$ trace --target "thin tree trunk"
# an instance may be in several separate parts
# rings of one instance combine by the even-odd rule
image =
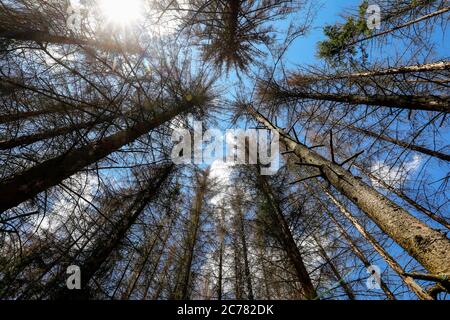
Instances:
[[[187,251],[187,258],[183,267],[181,283],[181,287],[177,290],[175,299],[189,300],[190,296],[191,279],[192,269],[192,265],[194,257],[194,253],[195,249],[198,239],[198,235],[200,227],[200,220],[203,207],[204,203],[204,199],[207,187],[208,171],[207,172],[202,173],[202,177],[197,178],[197,189],[195,197],[193,206],[191,212],[191,217],[190,219],[191,223],[188,232],[187,242],[188,246]]]
[[[219,256],[219,273],[218,277],[217,294],[218,300],[221,301],[222,299],[222,291],[223,273],[223,258],[224,244],[222,239],[220,243]]]
[[[169,178],[174,169],[174,165],[172,164],[158,170],[153,179],[149,180],[149,185],[143,190],[141,191],[121,219],[113,226],[114,228],[107,241],[98,242],[96,247],[85,261],[81,267],[81,284],[82,290],[86,290],[89,283],[95,274],[110,256],[112,252],[119,247],[130,229],[148,205],[159,193],[161,187]],[[65,288],[56,291],[52,296],[53,299],[60,299],[66,297],[70,292]]]
[[[245,233],[244,218],[242,212],[240,212],[239,214],[240,224],[239,222],[241,229],[240,231],[241,235],[241,240],[243,248],[244,265],[244,269],[247,287],[248,295],[248,300],[252,300],[254,299],[251,278],[249,263],[248,258],[248,250],[246,237]]]
[[[396,139],[390,137],[386,135],[376,133],[366,129],[356,127],[350,124],[338,124],[341,126],[349,129],[356,132],[361,133],[367,136],[382,140],[394,144],[403,148],[419,152],[426,155],[435,157],[445,161],[450,161],[450,155],[437,151],[431,150],[427,148],[416,145]]]
[[[370,267],[372,264],[368,259],[363,252],[353,240],[351,236],[347,232],[343,226],[337,220],[325,207],[324,210],[328,216],[338,228],[340,232],[349,244],[350,247],[356,256],[359,258],[366,268]],[[392,300],[396,300],[395,295],[391,292],[389,288],[384,281],[380,278],[380,287],[385,293],[388,299]]]
[[[95,120],[87,122],[79,123],[74,124],[69,126],[51,129],[46,131],[29,135],[19,137],[4,141],[0,141],[0,150],[6,150],[21,146],[26,146],[34,143],[52,138],[70,133],[79,130],[92,128],[101,123],[113,121],[118,116],[110,116],[108,117],[101,117]]]
[[[53,35],[46,31],[35,30],[31,29],[27,30],[20,30],[6,29],[0,27],[0,38],[19,41],[30,41],[38,43],[49,43],[63,45],[75,45],[83,47],[93,47],[100,50],[115,52],[139,53],[143,50],[137,47],[123,46],[109,42],[103,42],[87,39],[80,39],[57,35]]]
[[[418,18],[407,22],[385,31],[380,32],[358,40],[348,44],[345,46],[353,46],[359,43],[379,37],[396,31],[413,25],[434,17],[441,15],[449,11],[450,11],[450,7],[444,7],[444,8]]]
[[[156,247],[157,243],[161,236],[161,233],[168,222],[170,228],[172,224],[170,220],[170,216],[167,216],[161,223],[158,227],[156,232],[147,244],[143,251],[143,254],[138,258],[136,262],[129,280],[126,286],[126,290],[123,293],[121,299],[129,299],[131,295],[135,289],[138,281],[142,274],[150,258],[153,253],[154,248]]]
[[[274,125],[250,106],[247,111],[267,127],[279,133],[281,142],[301,160],[301,165],[315,167],[325,179],[363,211],[388,235],[407,252],[426,268],[429,272],[435,274],[450,273],[450,240],[443,234],[429,227],[374,189],[340,166],[328,160],[299,142],[295,141],[282,130]]]
[[[335,265],[333,261],[328,255],[326,251],[323,247],[320,242],[317,238],[316,236],[313,236],[319,250],[320,255],[322,256],[327,264],[331,269],[336,279],[350,300],[355,300],[356,298],[351,288],[343,278],[341,274]]]

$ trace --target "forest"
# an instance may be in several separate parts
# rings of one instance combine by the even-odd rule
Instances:
[[[444,0],[0,0],[0,300],[435,300],[450,300],[450,118],[450,34],[450,1]]]

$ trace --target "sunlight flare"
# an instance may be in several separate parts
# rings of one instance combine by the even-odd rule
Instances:
[[[144,6],[142,0],[99,0],[98,4],[101,12],[109,23],[124,27],[133,25],[140,21],[143,17]]]

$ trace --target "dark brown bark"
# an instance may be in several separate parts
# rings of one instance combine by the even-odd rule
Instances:
[[[392,108],[397,108],[409,110],[418,110],[442,112],[450,112],[450,97],[446,96],[428,96],[406,95],[369,95],[365,96],[353,94],[344,94],[324,93],[308,92],[300,90],[294,90],[274,89],[276,90],[273,94],[280,98],[309,99],[314,100],[336,102],[345,103],[353,105],[359,105],[378,106]]]
[[[155,115],[151,119],[142,121],[137,123],[131,127],[120,131],[99,141],[94,142],[37,165],[7,180],[0,184],[0,193],[2,196],[0,199],[0,213],[12,208],[46,190],[56,185],[80,170],[104,158],[115,151],[132,142],[144,134],[170,120],[177,115],[188,110],[193,106],[189,103],[186,103]]]

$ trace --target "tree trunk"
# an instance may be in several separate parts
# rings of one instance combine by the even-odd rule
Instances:
[[[315,235],[313,237],[317,245],[320,254],[332,271],[336,279],[350,300],[354,300],[356,299],[352,289],[351,288],[343,278],[333,261],[328,255],[326,251],[323,247],[320,242]]]
[[[200,227],[200,219],[204,203],[204,199],[207,188],[208,171],[202,173],[202,177],[197,177],[197,189],[191,213],[190,224],[187,237],[187,257],[184,263],[180,287],[176,292],[175,299],[187,300],[190,298],[190,294],[192,266],[195,248],[198,240],[198,235]]]
[[[385,31],[380,32],[358,40],[351,43],[347,44],[347,46],[353,46],[359,43],[379,37],[396,31],[413,25],[426,20],[443,14],[449,11],[450,11],[450,7],[444,7],[444,8],[418,18],[407,22]]]
[[[378,106],[392,108],[397,108],[409,110],[418,110],[442,112],[446,113],[450,112],[450,97],[446,96],[428,96],[406,95],[368,95],[364,96],[360,95],[352,94],[320,93],[310,92],[299,90],[288,90],[276,88],[272,94],[279,98],[311,99],[312,100],[327,101],[345,103],[355,105],[359,105]]]
[[[237,232],[240,234],[240,238],[242,246],[243,259],[244,265],[244,275],[247,288],[247,297],[249,301],[254,299],[252,283],[248,257],[248,249],[246,236],[245,225],[245,219],[244,215],[242,211],[242,203],[241,194],[237,194],[235,197],[236,203],[231,204],[236,215]]]
[[[0,199],[0,213],[12,208],[46,190],[54,186],[84,168],[104,158],[115,151],[128,144],[155,128],[159,126],[192,107],[190,103],[187,103],[156,115],[151,119],[139,122],[127,129],[122,130],[110,136],[84,146],[52,159],[46,161],[19,174],[0,184],[0,193],[2,196]]]
[[[394,144],[403,148],[419,152],[426,155],[435,157],[445,161],[450,161],[450,155],[437,151],[431,150],[427,148],[416,145],[396,139],[390,137],[386,135],[376,133],[366,129],[356,127],[350,124],[338,124],[341,126],[349,129],[356,132],[361,133],[367,136],[382,140]]]
[[[87,122],[78,123],[65,127],[56,128],[44,131],[45,132],[35,133],[30,135],[22,136],[8,140],[4,141],[0,141],[0,150],[6,150],[21,146],[26,146],[32,144],[36,142],[45,140],[70,133],[79,130],[86,129],[90,129],[101,123],[113,121],[118,116],[110,116],[108,117],[100,117],[95,120]]]
[[[362,165],[356,164],[355,165],[360,171],[366,175],[371,179],[376,181],[376,182],[381,184],[385,189],[393,193],[403,200],[411,205],[418,210],[422,212],[435,221],[450,230],[450,223],[446,220],[427,209],[412,199],[396,188],[392,187],[383,180],[366,170]]]
[[[359,258],[366,268],[370,267],[372,264],[368,259],[363,252],[353,240],[351,236],[350,236],[345,229],[334,216],[334,215],[329,212],[325,206],[324,210],[329,218],[330,218],[337,227],[350,246],[355,255]],[[392,300],[396,300],[395,296],[390,290],[386,283],[380,278],[380,287],[385,293],[388,299]]]
[[[450,273],[450,240],[443,234],[429,227],[374,189],[340,166],[328,160],[299,142],[295,141],[282,130],[274,125],[250,106],[247,111],[267,127],[279,133],[281,142],[301,160],[302,165],[316,167],[322,176],[363,211],[388,235],[407,252],[426,268],[432,274]]]
[[[420,299],[425,300],[434,300],[421,286],[416,283],[412,277],[404,276],[404,270],[395,260],[375,239],[370,233],[368,233],[365,229],[351,213],[347,210],[343,204],[332,195],[330,191],[323,187],[323,190],[333,203],[337,206],[340,211],[355,227],[363,236],[373,247],[385,260],[388,264],[402,279],[406,284]]]
[[[81,287],[84,292],[88,289],[88,285],[95,274],[110,256],[112,252],[119,247],[130,229],[148,205],[159,193],[160,189],[172,173],[176,167],[172,164],[159,169],[154,178],[150,180],[148,185],[144,190],[140,191],[133,203],[119,221],[114,225],[111,233],[107,241],[99,241],[93,251],[80,267],[81,271]],[[71,291],[64,287],[52,295],[52,299],[61,299],[71,295]]]
[[[260,188],[273,210],[272,216],[274,220],[274,226],[278,227],[278,231],[279,239],[287,255],[290,262],[295,269],[297,278],[302,288],[304,298],[310,300],[317,299],[318,295],[307,270],[304,264],[302,255],[299,250],[279,205],[274,196],[273,191],[265,176],[258,174],[258,183]]]
[[[312,76],[297,74],[291,74],[288,81],[290,85],[297,85],[301,86],[307,83],[320,81],[324,81],[345,80],[343,79],[354,80],[383,76],[398,75],[402,75],[412,73],[428,72],[437,71],[450,70],[450,61],[441,61],[432,63],[408,66],[397,67],[378,70],[372,70],[364,72],[359,72],[348,74],[342,74],[344,75],[337,74],[329,76]]]

